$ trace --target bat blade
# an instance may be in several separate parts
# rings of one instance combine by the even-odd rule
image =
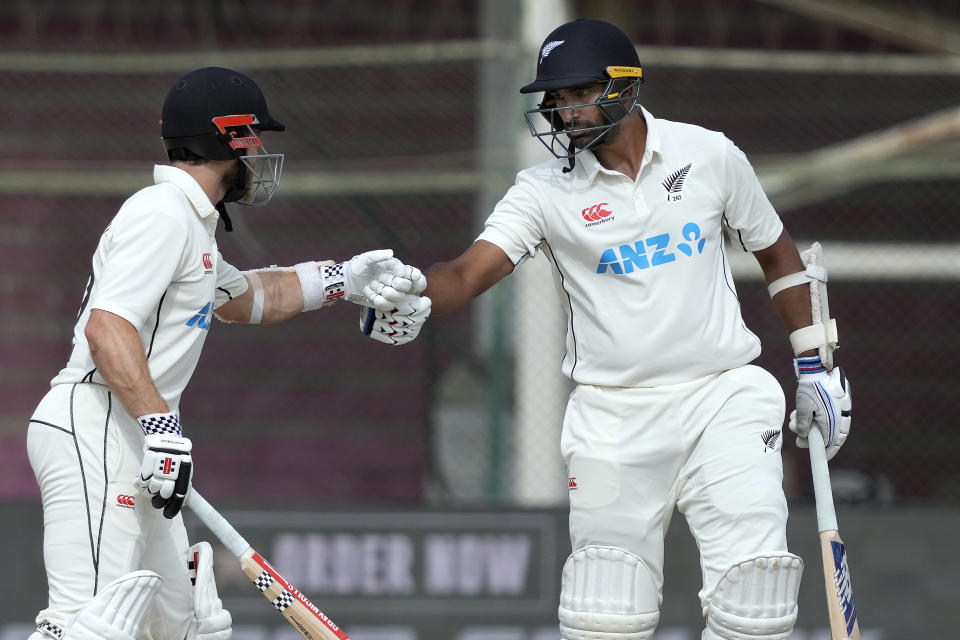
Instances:
[[[305,640],[349,640],[348,636],[301,592],[278,572],[259,554],[252,547],[194,488],[189,494],[185,503],[198,517],[239,560],[242,571],[251,581]]]
[[[823,564],[828,614],[832,640],[860,640],[861,636],[858,621],[845,545],[837,531],[826,530],[819,534]]]
[[[301,592],[270,565],[268,561],[251,548],[241,556],[240,561],[242,571],[305,640],[349,640],[345,633]]]
[[[839,534],[826,455],[822,436],[818,428],[814,427],[809,432],[808,439],[817,515],[819,538],[821,548],[831,640],[860,640],[861,636],[853,594],[849,567],[845,546]]]

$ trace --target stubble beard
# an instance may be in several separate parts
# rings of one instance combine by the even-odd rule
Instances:
[[[570,138],[575,148],[579,149],[592,148],[613,142],[618,136],[620,131],[620,121],[606,129],[599,130],[592,134],[576,136]],[[578,127],[588,126],[586,127],[603,126],[599,123],[579,123]]]
[[[222,185],[226,193],[236,190],[246,191],[247,187],[247,175],[248,171],[246,166],[241,160],[237,160],[233,168],[225,174],[222,179]]]

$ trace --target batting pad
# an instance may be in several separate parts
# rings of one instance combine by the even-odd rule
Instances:
[[[150,607],[152,601],[160,587],[161,579],[159,575],[151,571],[142,570],[129,573],[113,581],[92,599],[84,608],[80,610],[69,625],[63,640],[134,640],[144,617]]]
[[[659,595],[649,570],[638,556],[618,547],[588,546],[574,552],[567,560],[563,569],[560,605],[558,613],[561,637],[565,640],[650,640],[659,620]]]
[[[721,579],[711,600],[705,609],[707,624],[704,640],[787,640],[790,636],[797,618],[797,597],[804,563],[798,556],[788,553],[780,552],[755,555],[731,567]]]
[[[201,541],[191,547],[187,553],[188,568],[195,570],[194,589],[194,619],[187,632],[186,640],[228,640],[232,632],[232,618],[230,613],[223,608],[218,594],[213,571],[213,551],[209,543]]]

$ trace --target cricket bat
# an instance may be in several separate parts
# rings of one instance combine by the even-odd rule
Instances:
[[[825,449],[822,434],[814,425],[809,431],[808,438],[819,534],[824,573],[831,640],[860,640],[861,636],[852,589],[850,573],[845,546],[839,534]]]
[[[273,605],[288,622],[306,640],[349,640],[347,635],[300,591],[290,583],[259,554],[247,542],[195,489],[191,489],[185,503],[191,510],[239,560],[242,571]]]

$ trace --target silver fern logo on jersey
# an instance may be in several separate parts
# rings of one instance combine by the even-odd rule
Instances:
[[[692,167],[692,163],[689,163],[685,166],[672,173],[661,183],[667,192],[667,201],[669,202],[682,200],[682,196],[681,192],[683,188],[685,179],[689,173]]]
[[[542,49],[541,54],[540,63],[544,62],[543,61],[552,51],[565,42],[563,39],[559,41],[552,41],[544,45]]]
[[[781,430],[770,429],[763,432],[761,436],[765,446],[765,452],[770,452],[775,451],[780,440]]]

